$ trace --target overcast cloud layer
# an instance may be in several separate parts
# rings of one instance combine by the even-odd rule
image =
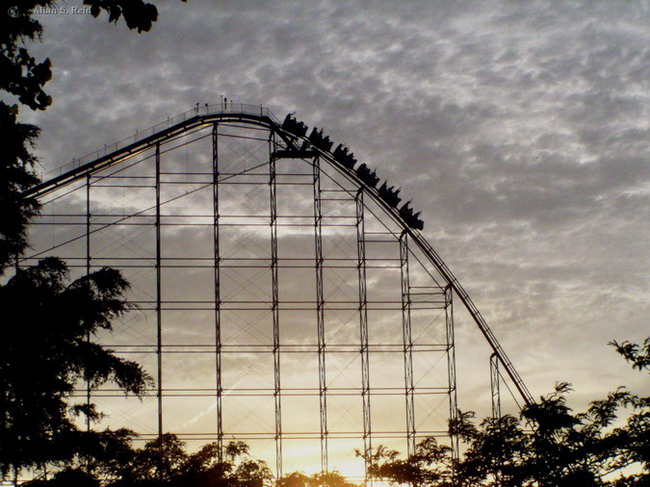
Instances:
[[[648,243],[650,236],[650,12],[642,1],[415,2],[307,1],[201,1],[184,3],[169,1],[160,6],[160,19],[149,33],[140,35],[85,15],[40,15],[45,28],[44,43],[32,48],[40,57],[51,56],[55,75],[47,87],[55,104],[43,114],[27,115],[44,129],[38,149],[45,171],[199,104],[219,102],[221,93],[238,102],[267,105],[279,117],[292,110],[310,126],[324,127],[334,141],[347,143],[357,156],[403,190],[423,212],[426,236],[469,292],[536,396],[549,391],[556,380],[573,382],[578,405],[624,383],[643,391],[643,377],[630,371],[607,344],[608,340],[639,340],[649,334],[650,294]],[[459,374],[476,370],[462,341],[481,338],[460,327]]]

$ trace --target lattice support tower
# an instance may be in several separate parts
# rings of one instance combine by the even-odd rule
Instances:
[[[83,275],[108,265],[122,270],[133,285],[131,300],[139,309],[118,325],[115,337],[102,337],[105,343],[126,357],[144,360],[157,385],[138,405],[124,407],[141,413],[130,424],[127,413],[115,414],[148,440],[170,431],[193,444],[216,440],[221,461],[226,441],[241,440],[272,449],[276,476],[295,466],[290,460],[296,451],[314,451],[321,469],[338,468],[342,449],[370,451],[378,443],[412,454],[418,441],[427,436],[446,437],[446,421],[457,416],[456,343],[454,333],[454,299],[459,298],[494,353],[490,360],[493,413],[500,412],[498,367],[502,366],[527,404],[533,399],[472,300],[420,231],[409,226],[396,206],[386,203],[376,188],[308,137],[287,131],[265,108],[231,105],[196,109],[81,162],[23,195],[43,202],[43,216],[34,224],[34,252],[16,263],[16,269],[54,251],[62,252],[73,272]],[[84,401],[102,401],[115,411],[125,400],[117,389],[92,390],[87,383],[77,393]],[[458,455],[458,439],[450,438],[454,454]],[[313,385],[302,380],[299,374],[313,378]],[[186,289],[179,283],[197,280]]]

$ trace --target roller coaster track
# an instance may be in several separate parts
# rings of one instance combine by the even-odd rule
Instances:
[[[58,176],[52,178],[24,192],[22,198],[29,199],[34,198],[38,199],[53,191],[83,179],[91,174],[118,164],[159,144],[194,129],[218,123],[239,123],[258,126],[273,131],[281,137],[289,150],[297,150],[297,143],[310,143],[306,136],[298,136],[285,130],[270,111],[258,106],[242,105],[210,106],[206,105],[169,120],[166,127],[156,131],[150,128],[151,134],[140,138],[136,137],[132,138],[133,142],[116,145],[114,151],[105,150],[103,155],[93,154],[97,156]],[[534,403],[533,397],[501,345],[467,292],[442,259],[420,232],[410,227],[396,208],[392,207],[383,200],[376,189],[365,184],[354,171],[343,166],[336,160],[331,152],[322,150],[310,144],[310,149],[369,195],[412,239],[460,299],[507,373],[525,404],[530,405]]]

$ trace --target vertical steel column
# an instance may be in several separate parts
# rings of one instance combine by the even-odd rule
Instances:
[[[278,272],[277,214],[276,183],[276,164],[275,155],[276,145],[275,132],[271,131],[269,142],[269,171],[270,205],[271,251],[272,306],[273,346],[274,372],[274,390],[275,424],[276,468],[276,478],[280,478],[282,474],[282,425],[281,374],[280,335]]]
[[[223,461],[223,409],[222,398],[223,394],[222,381],[222,344],[221,311],[220,265],[221,261],[220,254],[220,232],[219,227],[220,221],[219,198],[219,168],[218,145],[218,124],[214,123],[212,132],[213,180],[213,243],[214,277],[215,321],[215,367],[216,389],[217,438],[218,450],[218,457],[219,461]]]
[[[449,416],[450,420],[456,419],[458,415],[456,374],[455,341],[455,334],[453,310],[453,289],[451,285],[445,286],[445,306],[446,328],[446,347],[448,371],[449,405]],[[452,458],[459,459],[459,437],[456,435],[451,438],[452,454]]]
[[[158,411],[158,435],[162,438],[163,430],[163,411],[162,388],[162,320],[161,303],[162,299],[161,290],[161,215],[160,207],[161,199],[160,164],[160,144],[156,143],[155,162],[156,214],[155,228],[156,230],[156,306],[157,340],[157,383],[158,387],[157,391]],[[162,468],[159,473],[162,475]]]
[[[86,179],[86,236],[85,240],[86,246],[86,276],[90,275],[91,261],[91,225],[90,184],[91,177],[87,174]],[[86,404],[89,408],[91,401],[91,391],[89,378],[86,373]],[[88,432],[90,429],[90,416],[86,413],[86,428]],[[87,332],[86,341],[90,343],[90,332]]]
[[[91,191],[90,186],[91,176],[87,174],[86,179],[86,244],[86,274],[88,275],[90,272],[90,259],[91,261],[90,253],[91,235],[90,231],[91,227],[91,195]]]
[[[328,471],[328,448],[327,399],[326,364],[325,324],[324,315],[323,257],[322,240],[321,182],[320,173],[320,159],[317,155],[313,161],[314,218],[315,236],[315,257],[317,293],[316,297],[318,348],[319,378],[320,435],[321,447],[321,471]]]
[[[371,410],[369,365],[369,351],[368,342],[369,338],[368,327],[366,258],[365,237],[365,217],[364,194],[363,189],[359,188],[355,198],[356,204],[356,227],[357,239],[359,298],[360,353],[361,363],[361,380],[362,386],[361,390],[363,413],[363,431],[364,453],[370,452],[372,445]],[[365,462],[365,480],[368,481],[368,463],[366,458]]]
[[[90,184],[91,176],[87,174],[86,179],[86,232],[85,236],[86,256],[86,276],[88,277],[90,273],[91,263],[91,216],[90,193],[91,195]],[[88,371],[85,372],[86,390],[86,405],[90,410],[91,398],[91,386]],[[91,473],[91,464],[90,455],[85,455],[85,464],[86,472]],[[91,428],[91,422],[90,415],[86,412],[86,430],[89,432]],[[91,337],[90,332],[86,332],[86,340],[89,344]]]
[[[501,408],[500,383],[499,363],[499,359],[496,353],[493,353],[490,357],[490,376],[492,407],[492,417],[496,419],[502,417]]]
[[[411,297],[410,293],[408,235],[404,230],[399,238],[400,248],[400,264],[401,286],[403,341],[404,370],[406,411],[407,451],[408,455],[415,453],[415,441],[416,437],[415,424],[414,401],[413,364],[412,348],[413,349],[411,326]]]

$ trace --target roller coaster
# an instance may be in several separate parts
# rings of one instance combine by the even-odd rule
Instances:
[[[232,438],[249,442],[254,453],[275,463],[276,475],[303,467],[307,457],[322,471],[341,467],[354,448],[365,451],[381,442],[412,454],[418,439],[428,436],[447,437],[446,422],[458,414],[453,301],[459,300],[491,349],[493,413],[500,414],[499,377],[501,367],[524,404],[533,402],[531,394],[474,302],[422,233],[425,222],[404,198],[405,190],[383,181],[368,163],[359,163],[347,145],[335,145],[321,128],[310,129],[291,114],[281,121],[265,107],[225,103],[200,106],[60,168],[61,172],[23,194],[39,200],[43,210],[31,230],[32,252],[16,264],[24,267],[53,252],[61,256],[77,276],[107,265],[121,270],[132,286],[129,299],[134,309],[116,323],[114,334],[100,337],[103,344],[142,363],[156,379],[156,387],[142,400],[124,398],[115,388],[81,389],[76,394],[90,398],[109,414],[104,424],[131,427],[145,440],[170,431],[187,441],[215,441],[221,446]]]

